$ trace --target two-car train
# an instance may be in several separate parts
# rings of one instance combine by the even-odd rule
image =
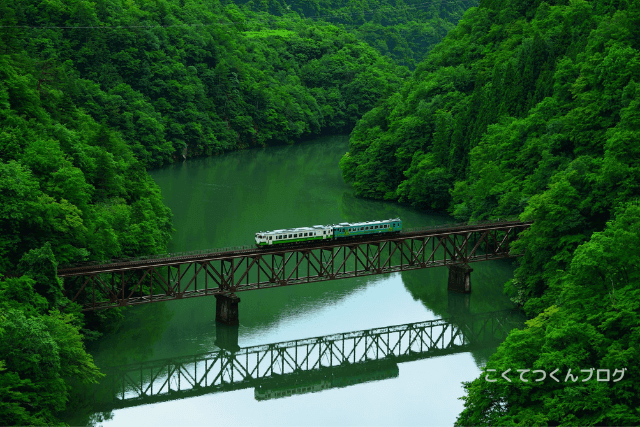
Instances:
[[[257,247],[261,247],[278,244],[287,244],[320,240],[335,239],[345,239],[368,235],[372,235],[384,233],[393,233],[402,231],[402,222],[400,218],[395,218],[386,220],[361,222],[355,223],[342,223],[331,225],[318,225],[311,227],[306,227],[269,231],[256,233],[255,238]]]

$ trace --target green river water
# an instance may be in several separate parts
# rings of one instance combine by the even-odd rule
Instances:
[[[252,244],[256,231],[332,223],[401,217],[405,228],[452,223],[452,218],[427,213],[399,204],[355,198],[351,187],[343,182],[337,162],[348,148],[348,136],[322,138],[299,145],[247,150],[209,158],[190,160],[150,173],[161,188],[166,204],[173,210],[175,232],[169,250],[173,252]],[[474,379],[491,353],[495,347],[398,363],[396,373],[387,378],[276,399],[257,400],[253,387],[228,392],[204,393],[194,397],[181,398],[105,411],[97,403],[90,403],[67,420],[70,424],[93,423],[108,426],[219,425],[452,425],[462,408],[463,382]],[[447,292],[447,268],[437,268],[253,291],[240,293],[238,345],[244,347],[449,317],[464,312],[479,313],[512,308],[512,304],[502,293],[503,284],[514,274],[511,261],[492,261],[472,264],[472,293],[468,296]],[[205,297],[138,306],[127,310],[124,324],[118,333],[106,337],[89,347],[100,369],[170,358],[187,357],[219,350],[216,345],[215,298]],[[95,393],[103,400],[110,378],[108,374]]]

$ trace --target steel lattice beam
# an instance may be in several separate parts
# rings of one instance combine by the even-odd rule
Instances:
[[[238,292],[266,288],[444,266],[464,264],[518,256],[510,252],[511,245],[521,231],[529,227],[530,223],[514,222],[498,223],[414,232],[349,240],[325,241],[301,246],[253,248],[189,256],[181,256],[62,269],[57,272],[59,276],[65,278],[65,294],[73,301],[80,303],[85,311],[177,299]]]

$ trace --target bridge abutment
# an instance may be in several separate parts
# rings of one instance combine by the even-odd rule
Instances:
[[[448,290],[456,292],[467,293],[471,293],[470,275],[473,269],[467,265],[452,265],[448,267],[449,271],[448,286]]]
[[[234,294],[230,294],[228,295],[215,295],[216,299],[216,321],[228,325],[234,326],[239,325],[238,305],[241,299]]]

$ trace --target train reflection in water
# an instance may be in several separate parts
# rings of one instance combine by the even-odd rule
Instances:
[[[322,369],[314,375],[309,371],[297,378],[293,375],[285,381],[281,383],[276,382],[268,385],[260,385],[256,387],[254,395],[257,401],[286,397],[294,395],[318,392],[332,388],[339,388],[372,381],[376,381],[398,377],[399,369],[396,363],[383,361],[379,362],[373,361],[362,365],[347,365],[347,367],[335,367]]]
[[[332,388],[397,377],[399,363],[484,348],[502,341],[510,330],[522,325],[522,318],[516,311],[500,311],[406,324],[242,348],[229,341],[229,333],[220,351],[197,355],[153,361],[105,369],[107,377],[99,387],[101,396],[96,395],[96,409],[104,411],[213,393],[255,387],[255,399],[262,400],[320,391]],[[237,330],[227,326],[225,330],[235,332],[237,338]]]

